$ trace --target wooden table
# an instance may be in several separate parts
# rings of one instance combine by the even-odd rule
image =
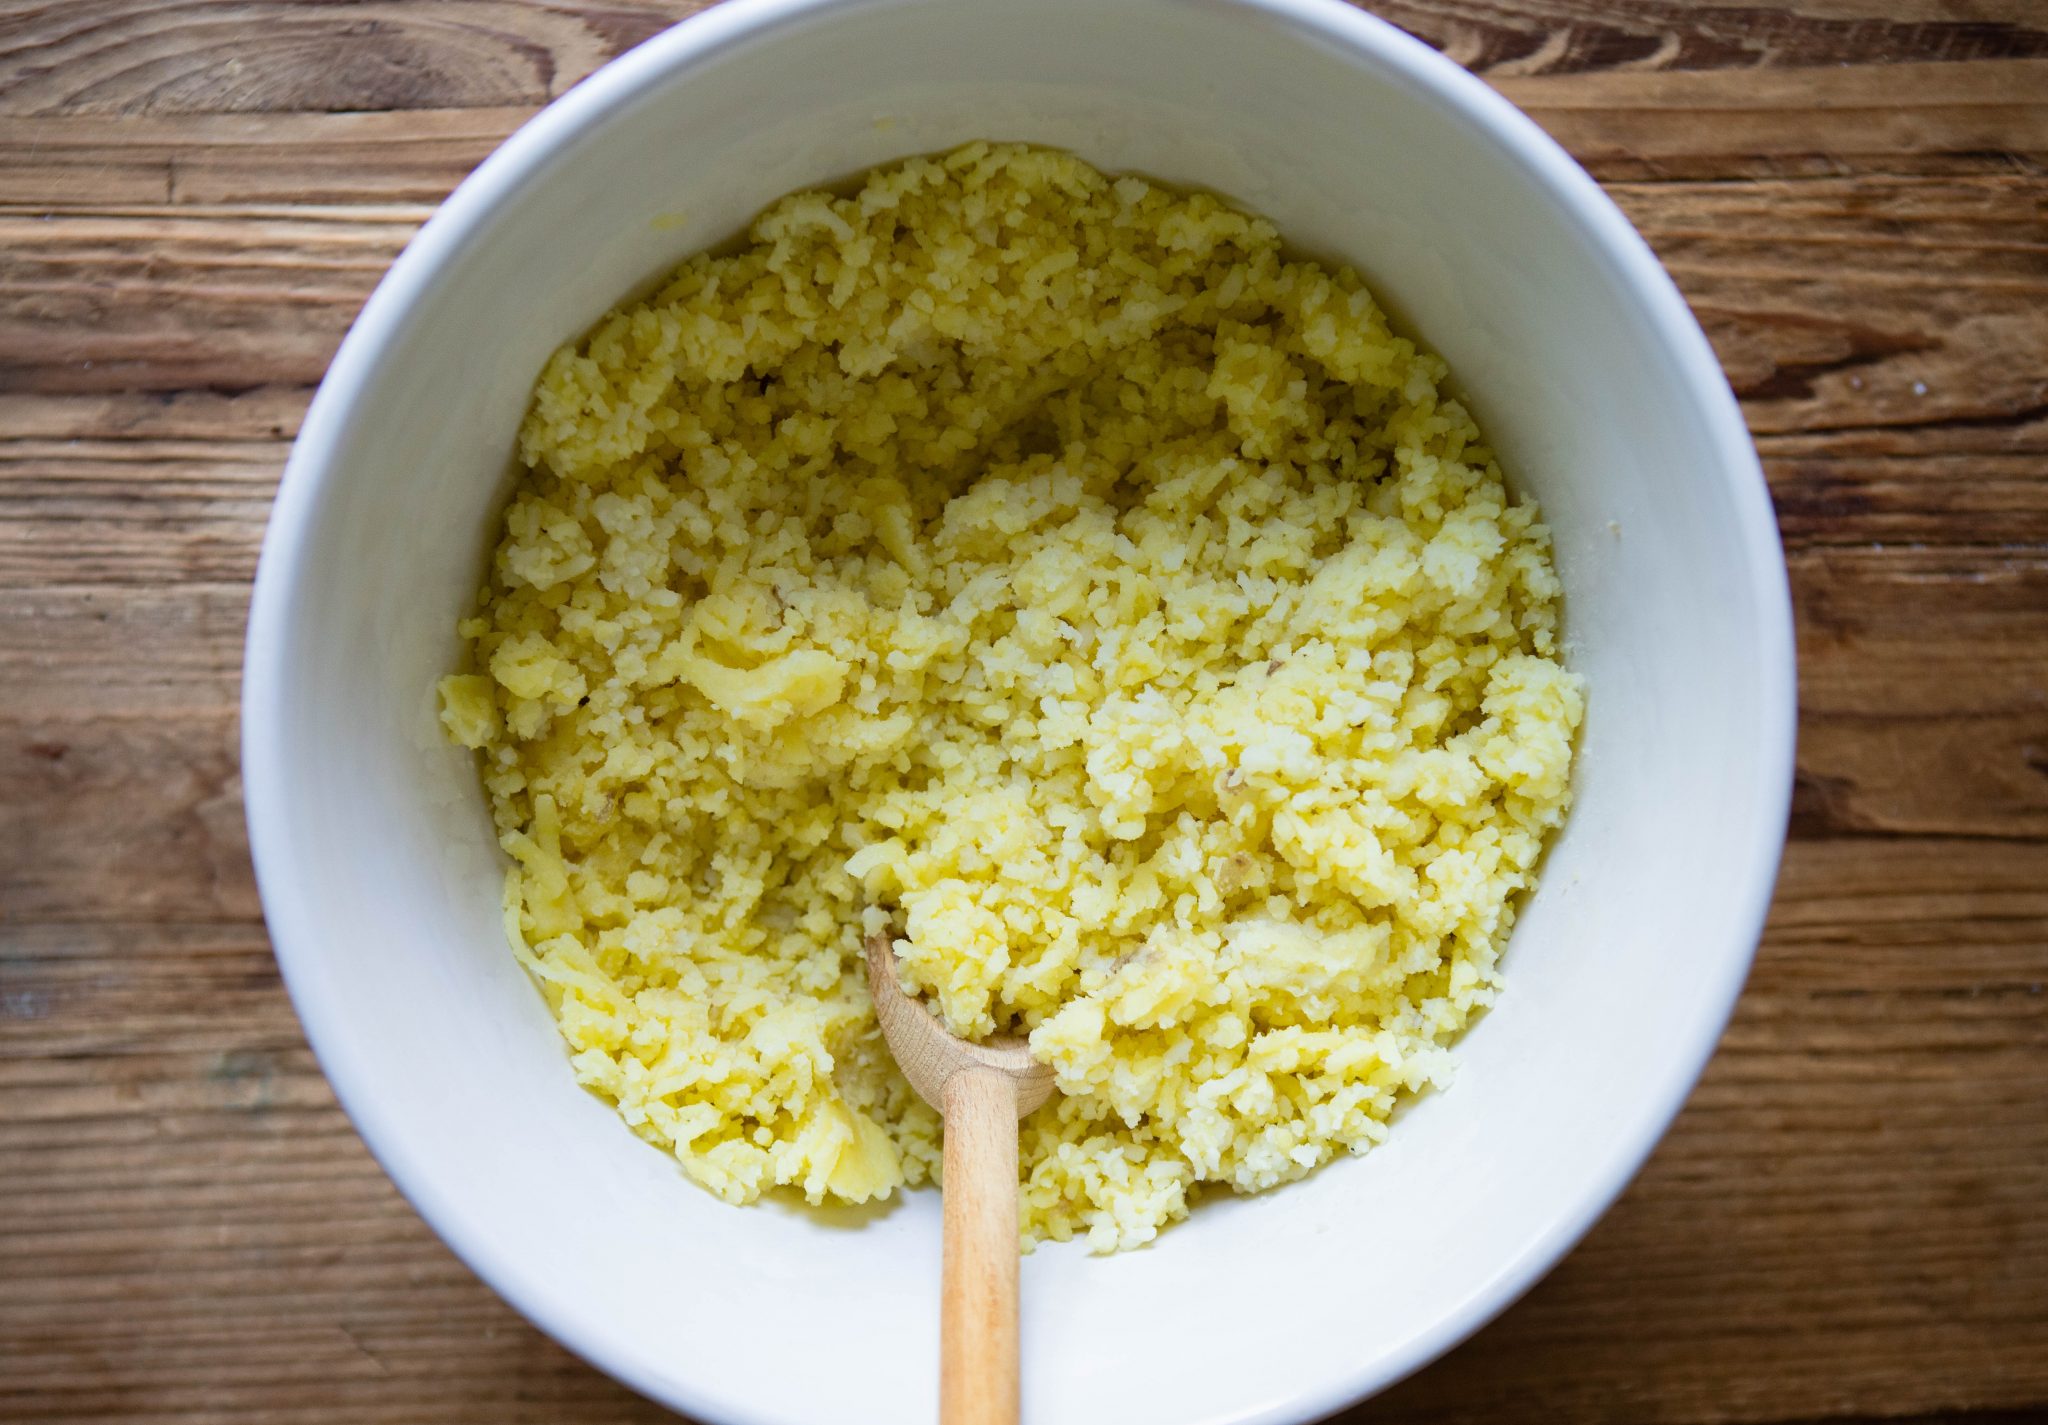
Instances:
[[[2038,0],[1751,0],[1739,9],[1654,0],[1390,0],[1383,12],[1488,77],[1599,175],[1669,264],[1719,348],[1772,477],[1798,603],[1804,709],[1794,832],[1768,937],[1726,1043],[1675,1129],[1626,1198],[1549,1279],[1474,1342],[1346,1420],[1654,1421],[2035,1418],[2048,1409],[2048,138],[2048,5]],[[336,1107],[279,986],[249,871],[235,754],[238,667],[248,586],[275,480],[311,389],[365,294],[434,203],[520,120],[598,64],[694,6],[641,0],[389,0],[332,6],[257,0],[18,0],[0,7],[0,1418],[29,1421],[614,1422],[667,1418],[542,1339],[460,1266],[398,1198]]]

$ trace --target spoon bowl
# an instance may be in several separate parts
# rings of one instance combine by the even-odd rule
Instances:
[[[1032,1058],[1023,1039],[1005,1035],[978,1043],[955,1036],[924,1003],[905,992],[896,973],[893,941],[886,933],[876,933],[865,940],[868,981],[882,1027],[895,1059],[912,1086],[927,1103],[944,1114],[947,1086],[958,1074],[984,1072],[1007,1078],[1015,1087],[1017,1118],[1033,1111],[1050,1098],[1054,1087],[1052,1070]]]

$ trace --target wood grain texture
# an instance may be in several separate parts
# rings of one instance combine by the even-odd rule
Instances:
[[[540,105],[602,63],[705,5],[702,0],[596,0],[295,3],[291,0],[49,0],[16,6],[0,27],[0,112],[25,115],[321,112]],[[2032,0],[1982,0],[1963,6],[1928,0],[1793,0],[1789,3],[1708,6],[1676,0],[1601,5],[1581,1],[1391,0],[1375,10],[1489,79],[1769,69],[1810,70],[1895,58],[1949,64],[2048,58],[2048,18]]]
[[[16,7],[10,22],[0,23],[0,111],[15,114],[106,114],[348,112],[543,104],[609,59],[705,6],[704,0],[672,0],[668,3],[520,3],[516,0],[442,0],[438,3],[299,3],[283,0],[57,0]],[[1988,42],[2008,46],[2048,39],[2048,29],[2021,22],[1994,27],[2014,38]]]
[[[939,1385],[939,1425],[1017,1425],[1020,1407],[1019,1317],[1019,1085],[1014,1075],[987,1068],[967,1067],[945,1080],[940,1106],[944,1119],[943,1267]],[[905,1414],[915,1414],[920,1406],[906,1399]]]
[[[1927,64],[1817,71],[1759,70],[1671,74],[1542,75],[1500,81],[1499,87],[1553,133],[1598,177],[1614,180],[1691,177],[1714,181],[1751,177],[1883,174],[2032,174],[2048,160],[2048,58],[1955,65]],[[34,215],[65,205],[129,206],[429,204],[436,201],[533,112],[524,106],[382,112],[190,113],[101,116],[0,115],[0,201]]]
[[[1381,12],[1488,76],[1590,165],[1664,258],[1708,329],[1757,436],[1785,537],[1799,620],[1803,713],[1792,843],[1756,971],[1718,1057],[1646,1172],[1565,1263],[1506,1317],[1347,1421],[2019,1421],[2048,1413],[2048,11],[2034,0],[1384,0]],[[248,582],[275,480],[313,384],[376,278],[442,195],[536,106],[695,4],[688,0],[51,1],[0,6],[0,1420],[131,1422],[433,1422],[580,1425],[670,1418],[580,1365],[512,1315],[431,1237],[364,1152],[306,1050],[263,936],[241,819],[234,718]]]
[[[103,210],[0,217],[0,386],[16,391],[241,389],[268,383],[315,384],[359,306],[424,216],[352,209],[296,216],[236,210],[198,214]]]

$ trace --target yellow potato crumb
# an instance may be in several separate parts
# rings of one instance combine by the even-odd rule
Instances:
[[[860,973],[863,935],[890,928],[907,977],[960,1033],[1025,1032],[1062,1092],[1023,1126],[1025,1234],[1129,1248],[1183,1215],[1202,1183],[1256,1192],[1382,1140],[1399,1099],[1446,1081],[1451,1041],[1500,991],[1500,953],[1547,834],[1564,816],[1582,686],[1559,662],[1556,578],[1535,506],[1513,497],[1438,359],[1396,335],[1355,274],[1285,257],[1273,227],[1204,195],[1182,195],[1048,151],[980,144],[876,171],[850,198],[801,193],[771,207],[731,256],[699,256],[548,361],[519,438],[524,468],[476,615],[461,625],[475,671],[443,681],[443,722],[479,759],[510,869],[506,930],[554,1009],[577,1076],[709,1189],[737,1203],[784,1184],[813,1200],[867,1201],[936,1175],[939,1125],[889,1062]]]

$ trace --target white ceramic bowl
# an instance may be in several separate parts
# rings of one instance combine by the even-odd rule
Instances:
[[[940,1216],[929,1192],[875,1215],[830,1222],[778,1204],[735,1210],[702,1193],[573,1083],[548,1015],[500,935],[500,866],[470,758],[440,737],[432,686],[458,657],[452,623],[476,588],[522,406],[542,359],[628,291],[793,189],[982,136],[1068,147],[1096,164],[1216,189],[1267,215],[1302,248],[1349,259],[1449,362],[1516,480],[1537,496],[1556,535],[1572,660],[1591,685],[1574,814],[1513,937],[1504,1002],[1463,1040],[1457,1085],[1406,1114],[1386,1147],[1265,1197],[1211,1203],[1146,1250],[1107,1259],[1044,1248],[1024,1266],[1027,1416],[1064,1425],[1303,1421],[1383,1386],[1445,1350],[1499,1311],[1559,1258],[1624,1186],[1684,1099],[1716,1040],[1750,963],[1781,847],[1791,773],[1794,679],[1785,571],[1756,457],[1710,347],[1646,246],[1588,178],[1525,118],[1446,59],[1334,0],[736,0],[662,35],[576,87],[477,169],[394,265],[335,359],[292,454],[263,551],[246,655],[244,763],[252,845],[276,950],[313,1047],[364,1138],[417,1209],[479,1274],[550,1335],[644,1393],[709,1421],[897,1425],[932,1413]]]

